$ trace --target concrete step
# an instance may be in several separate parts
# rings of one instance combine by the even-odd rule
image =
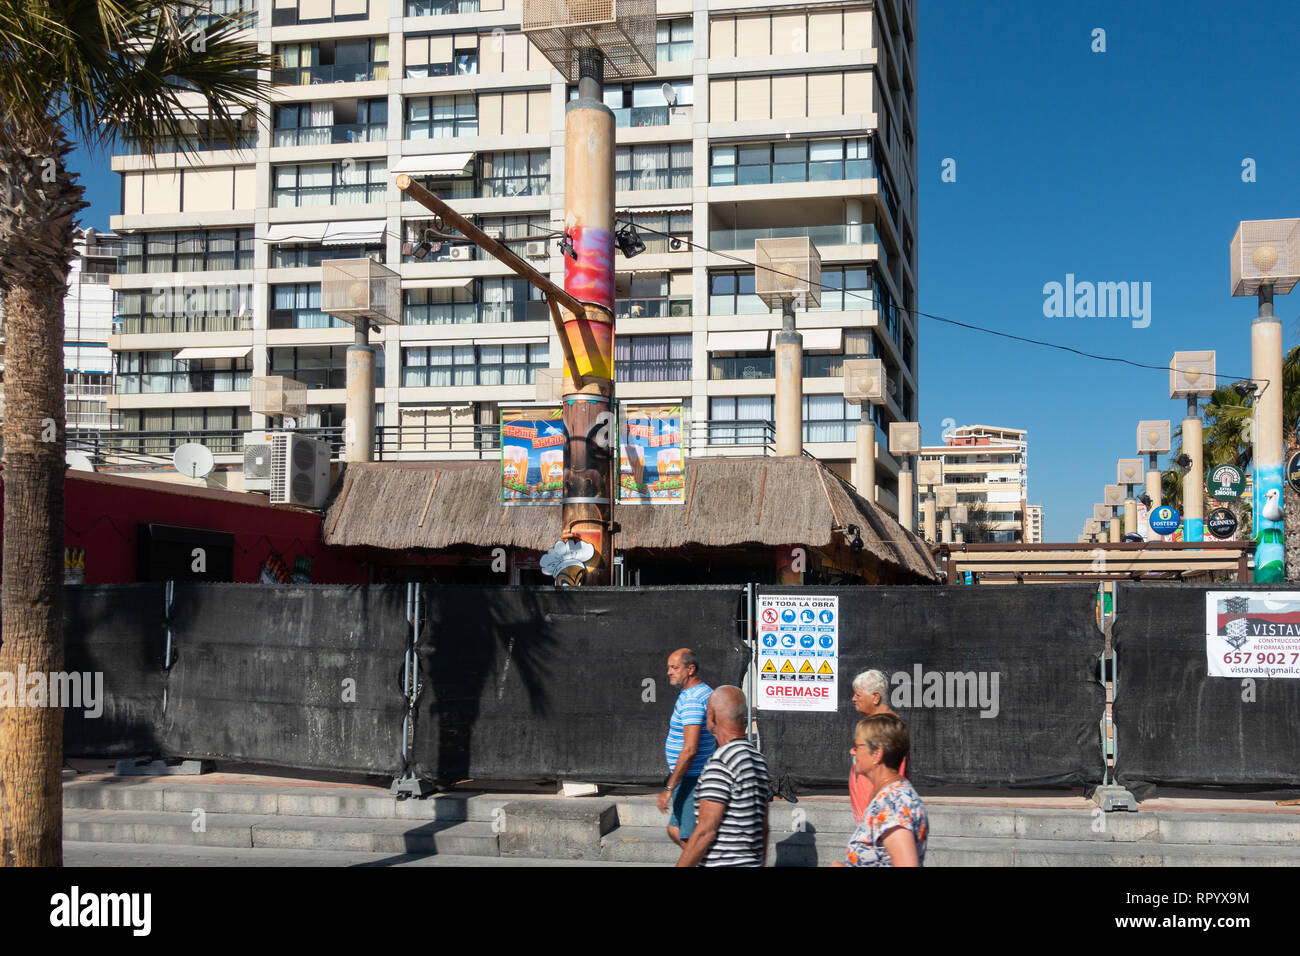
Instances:
[[[197,808],[209,813],[258,814],[432,821],[445,823],[468,822],[492,823],[508,803],[555,797],[535,794],[467,793],[438,794],[422,800],[398,799],[379,789],[355,787],[294,787],[208,783],[199,780],[179,781],[175,778],[136,780],[122,779],[73,781],[64,784],[64,809],[92,809],[190,813]]]
[[[974,838],[934,836],[927,842],[927,867],[987,866],[1300,866],[1300,847],[1249,845],[1169,845],[1153,843],[1120,843],[1109,841],[1038,840],[1019,838]],[[662,828],[621,827],[602,839],[602,860],[670,865],[678,859],[680,851],[667,837]],[[825,866],[844,857],[848,835],[799,833],[781,835],[773,832],[769,841],[768,864],[776,866]]]
[[[444,854],[485,856],[499,856],[498,835],[489,823],[420,821],[205,812],[202,816],[189,812],[82,809],[64,809],[64,839],[77,842],[124,843],[269,849],[333,849],[395,854]]]

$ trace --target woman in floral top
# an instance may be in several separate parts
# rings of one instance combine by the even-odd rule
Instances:
[[[833,866],[921,866],[924,860],[928,831],[928,819],[920,797],[899,770],[911,747],[907,726],[894,714],[877,714],[862,719],[856,727],[853,751],[855,771],[869,778],[873,786],[873,797],[848,845],[846,862],[834,861]]]

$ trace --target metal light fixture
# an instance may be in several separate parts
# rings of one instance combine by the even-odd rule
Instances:
[[[572,259],[576,261],[578,257],[576,250],[570,237],[566,233],[560,241],[560,248],[562,253],[567,255]]]
[[[1140,495],[1138,500],[1141,501],[1144,506],[1150,509],[1152,502],[1152,500],[1148,494],[1144,493]]]
[[[1192,464],[1192,458],[1184,452],[1172,460],[1182,469],[1188,469]]]
[[[1248,380],[1245,380],[1232,384],[1232,389],[1242,398],[1254,393],[1257,389],[1257,385],[1253,382]]]
[[[617,231],[615,238],[620,250],[625,258],[633,258],[646,250],[645,244],[638,235],[634,224],[628,223]]]

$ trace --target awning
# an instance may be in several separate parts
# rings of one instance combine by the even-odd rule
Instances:
[[[764,351],[768,349],[769,331],[728,332],[712,332],[708,334],[706,346],[708,351]]]
[[[225,359],[246,358],[252,351],[254,346],[213,347],[190,347],[179,350],[174,357],[178,360]]]
[[[842,347],[842,328],[824,328],[800,330],[802,338],[802,346],[805,351],[813,351],[826,350],[839,352]],[[771,334],[771,347],[775,348],[776,337],[779,333],[774,330]]]
[[[472,277],[453,277],[451,278],[415,278],[403,279],[401,285],[403,289],[449,289],[466,288],[474,281]]]
[[[270,226],[267,234],[266,241],[279,243],[290,242],[320,242],[330,224],[326,222],[314,222],[312,223],[286,224],[275,224]]]
[[[691,204],[678,204],[676,205],[659,205],[647,207],[633,207],[619,208],[616,213],[616,218],[621,218],[631,215],[685,212],[691,212],[693,208]]]
[[[401,158],[390,167],[390,172],[418,175],[447,175],[463,173],[474,155],[473,151],[463,153],[430,154],[407,156]]]
[[[386,230],[386,219],[375,220],[340,222],[332,222],[328,224],[321,241],[326,245],[369,244],[381,242]]]
[[[497,338],[479,338],[474,340],[474,344],[480,346],[503,345],[534,344],[546,344],[549,340],[546,336],[540,337],[519,337]]]
[[[440,339],[415,337],[416,338],[401,338],[402,347],[462,347],[474,345],[474,340],[466,338],[456,339]]]

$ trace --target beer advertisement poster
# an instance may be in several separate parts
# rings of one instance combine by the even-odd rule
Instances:
[[[680,405],[668,406],[625,407],[620,432],[620,466],[618,499],[620,504],[681,504],[684,500],[684,456],[682,438],[682,409]]]
[[[561,409],[524,408],[520,409],[503,409],[501,414],[502,482],[502,504],[509,505],[551,504],[560,502],[563,496],[563,482],[566,438]]]

